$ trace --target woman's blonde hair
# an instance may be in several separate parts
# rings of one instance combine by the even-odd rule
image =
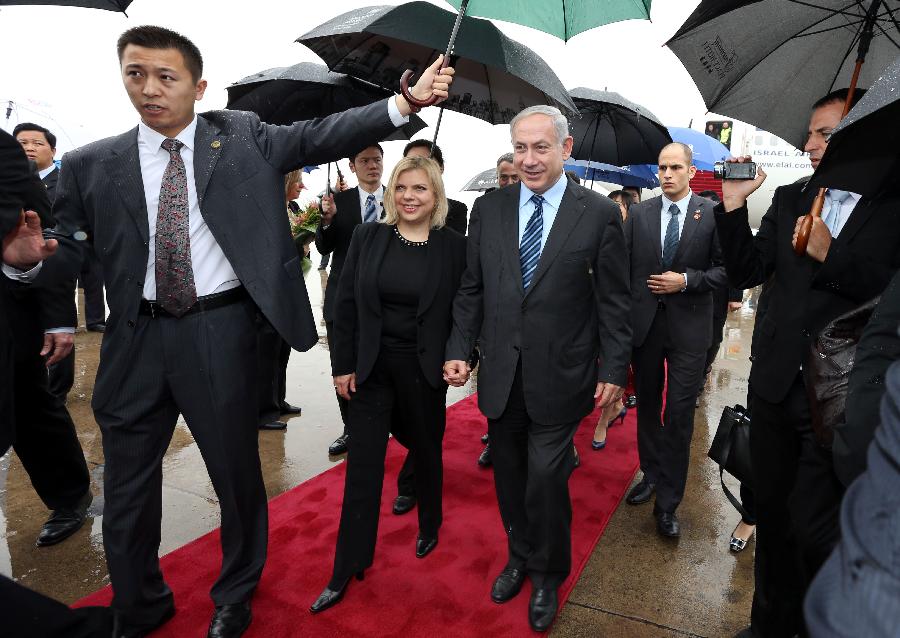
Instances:
[[[298,182],[302,182],[302,169],[297,169],[286,174],[284,182],[285,194],[287,194],[288,189],[293,183]]]
[[[384,200],[385,217],[384,223],[391,225],[396,225],[400,216],[394,201],[394,194],[397,184],[400,175],[406,172],[419,169],[425,172],[431,184],[435,199],[435,206],[431,215],[431,228],[440,228],[445,225],[448,209],[448,205],[441,173],[439,166],[433,159],[421,157],[407,157],[400,160],[394,168],[385,191]]]

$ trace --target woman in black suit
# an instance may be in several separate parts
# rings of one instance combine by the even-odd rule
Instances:
[[[465,238],[445,226],[447,202],[438,164],[425,157],[402,158],[393,171],[384,196],[385,220],[358,225],[354,232],[337,292],[333,338],[333,376],[338,393],[349,400],[349,445],[345,490],[332,579],[310,609],[315,614],[339,602],[352,575],[359,577],[373,563],[384,472],[384,462],[389,432],[414,453],[419,525],[415,556],[423,558],[435,548],[442,519],[442,441],[445,425],[446,384],[443,378],[444,350],[452,325],[452,305],[465,265]]]

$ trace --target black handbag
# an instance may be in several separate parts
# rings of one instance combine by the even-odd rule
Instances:
[[[739,404],[732,407],[724,407],[719,424],[708,453],[709,457],[720,466],[720,480],[724,493],[733,506],[737,509],[745,520],[752,520],[752,518],[724,483],[723,473],[726,471],[745,485],[752,488],[752,467],[750,451],[750,416],[747,410]]]

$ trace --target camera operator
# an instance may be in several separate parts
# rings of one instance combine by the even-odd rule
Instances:
[[[805,256],[794,255],[800,218],[809,211],[816,193],[799,183],[779,187],[755,237],[749,227],[746,200],[765,181],[765,172],[759,169],[755,179],[723,181],[723,202],[716,207],[716,223],[730,284],[737,288],[752,288],[772,278],[767,312],[754,332],[750,378],[752,419],[750,444],[754,469],[758,532],[755,562],[755,587],[750,628],[739,635],[778,637],[803,633],[801,602],[809,583],[839,538],[838,511],[843,488],[834,471],[830,452],[818,444],[811,429],[810,408],[800,366],[814,338],[831,320],[880,294],[900,264],[900,196],[888,193],[873,200],[829,188],[822,218],[815,218]],[[848,90],[838,90],[813,104],[806,147],[815,168],[826,149],[828,136],[840,120]],[[747,156],[729,162],[749,163]]]

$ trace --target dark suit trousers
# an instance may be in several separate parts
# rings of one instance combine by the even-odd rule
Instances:
[[[343,434],[348,434],[348,401],[335,393],[339,408],[342,422],[344,426]],[[333,321],[326,321],[326,332],[329,344],[329,350],[332,347]]]
[[[501,517],[508,536],[508,564],[527,571],[535,587],[558,588],[569,574],[571,567],[571,506],[568,483],[574,465],[573,438],[579,422],[547,425],[534,422],[527,413],[523,389],[521,364],[518,364],[506,408],[498,419],[489,419],[488,424],[496,490]]]
[[[776,404],[770,403],[751,391],[752,409],[750,437],[751,457],[754,469],[754,493],[756,498],[757,534],[755,561],[755,588],[751,619],[754,632],[760,636],[770,637],[792,636],[802,630],[802,600],[810,582],[839,540],[839,509],[843,488],[833,469],[831,454],[815,441],[811,427],[808,399],[800,373],[783,401]]]
[[[422,374],[416,354],[387,353],[382,350],[370,376],[360,385],[349,403],[347,474],[331,586],[338,587],[346,578],[370,566],[374,557],[384,473],[384,462],[389,432],[415,453],[415,480],[419,503],[418,510],[419,534],[427,538],[436,537],[442,522],[442,444],[446,420],[446,386],[434,389]]]
[[[656,485],[656,499],[654,511],[674,513],[683,498],[687,477],[696,398],[702,380],[707,351],[689,352],[673,347],[668,330],[664,308],[659,307],[644,343],[633,351],[632,360],[637,398],[638,444],[640,462],[645,478]],[[665,412],[661,420],[663,388],[666,392]]]
[[[286,368],[290,352],[290,347],[269,322],[259,314],[257,328],[258,350],[258,361],[257,370],[258,374],[259,406],[258,424],[273,422],[279,419],[286,392]]]
[[[74,424],[62,400],[51,394],[48,388],[48,375],[44,360],[39,354],[43,344],[43,334],[33,317],[29,326],[22,325],[21,317],[16,316],[13,329],[15,372],[14,377],[15,449],[38,495],[50,510],[72,507],[89,491],[90,477]]]
[[[95,391],[95,416],[101,428],[106,465],[104,478],[105,506],[103,521],[104,545],[114,596],[112,605],[135,628],[154,624],[171,603],[172,595],[160,572],[158,555],[162,509],[162,463],[179,415],[183,415],[202,455],[221,507],[222,570],[210,593],[216,606],[249,600],[256,587],[266,558],[267,532],[267,505],[258,452],[257,408],[258,398],[255,375],[246,373],[257,364],[256,307],[246,300],[204,312],[187,315],[181,318],[138,316],[131,346],[131,366],[125,370],[113,391],[104,392],[102,405]]]

